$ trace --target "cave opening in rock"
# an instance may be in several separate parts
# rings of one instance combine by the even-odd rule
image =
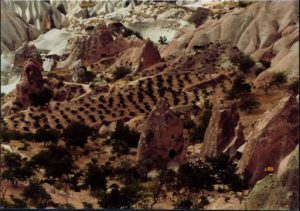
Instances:
[[[177,154],[175,150],[173,149],[169,151],[169,157],[170,159],[174,159]]]

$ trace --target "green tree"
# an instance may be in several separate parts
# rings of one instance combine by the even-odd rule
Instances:
[[[230,97],[233,98],[237,97],[239,95],[244,93],[248,93],[251,92],[251,85],[246,82],[245,80],[245,76],[243,75],[238,75],[233,81],[233,83],[230,91],[229,92]]]
[[[16,187],[17,186],[19,181],[25,181],[29,178],[34,175],[33,169],[29,162],[24,161],[19,154],[10,152],[9,152],[4,155],[3,160],[4,166],[5,166],[4,170],[2,174],[3,179],[10,181],[12,185]]]
[[[120,67],[116,67],[116,69],[113,73],[114,79],[117,80],[125,77],[127,74],[131,73],[131,70],[128,68],[124,66],[118,66]]]
[[[177,176],[177,180],[179,187],[187,187],[189,190],[194,192],[201,191],[203,192],[204,189],[211,190],[213,189],[214,178],[213,177],[212,172],[209,166],[204,163],[200,161],[196,161],[198,162],[188,162],[183,164],[179,167]]]
[[[66,145],[69,146],[75,146],[82,147],[86,144],[88,136],[92,135],[93,130],[89,127],[79,122],[77,122],[70,124],[63,132],[63,136],[66,142]]]
[[[260,104],[256,99],[256,98],[248,96],[249,97],[244,97],[240,99],[239,104],[239,108],[243,111],[247,111],[245,112],[250,113],[253,109],[257,109],[260,105]]]
[[[95,191],[106,190],[106,176],[104,172],[100,169],[96,163],[92,162],[88,164],[88,167],[85,176],[85,185],[89,187],[92,193],[93,193],[97,192]]]
[[[49,89],[44,89],[41,91],[29,94],[29,100],[31,105],[34,106],[41,106],[45,105],[49,103],[53,96],[53,94],[51,90]]]
[[[74,160],[70,150],[62,146],[50,145],[47,150],[43,150],[41,151],[37,154],[32,157],[31,161],[35,166],[46,169],[45,170],[45,176],[49,177],[60,178],[64,175],[64,174],[68,176],[72,171],[74,167]]]
[[[193,205],[193,202],[191,198],[187,196],[185,197],[183,197],[179,199],[174,204],[174,208],[177,209],[191,209]]]
[[[48,142],[55,143],[57,143],[61,135],[60,131],[59,131],[55,129],[47,129],[41,128],[37,130],[35,136],[35,140],[38,142],[44,142],[44,144]]]
[[[41,184],[38,180],[30,180],[29,183],[29,185],[25,187],[22,193],[23,197],[28,200],[34,205],[41,208],[46,207],[50,200],[51,200],[51,196]]]

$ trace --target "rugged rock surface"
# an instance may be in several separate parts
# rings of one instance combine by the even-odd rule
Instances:
[[[138,147],[138,152],[137,159],[143,169],[146,169],[172,161],[180,162],[184,160],[186,153],[186,143],[183,137],[183,125],[180,120],[175,113],[170,110],[168,105],[163,99],[158,102],[156,106],[151,112],[148,117],[143,123],[141,127],[141,134]]]
[[[69,69],[73,64],[79,60],[81,60],[82,64],[87,64],[95,62],[102,58],[112,56],[118,52],[113,38],[106,25],[103,21],[97,25],[93,31],[88,34],[80,36],[74,38],[73,42],[68,47],[70,50],[70,54],[67,59],[57,64],[57,68],[64,68],[68,67]]]
[[[14,50],[21,46],[25,41],[33,40],[33,39],[37,38],[40,33],[40,31],[35,27],[25,22],[15,13],[11,11],[8,11],[3,8],[1,3],[1,53],[5,52],[9,52]]]
[[[34,45],[29,45],[26,41],[21,47],[16,50],[14,58],[14,67],[12,67],[16,70],[18,68],[23,69],[23,67],[28,60],[30,59],[34,61],[35,63],[41,67],[43,66],[43,62],[42,58],[37,49]]]
[[[294,210],[299,208],[299,158],[299,146],[297,146],[295,150],[288,156],[288,163],[286,164],[284,172],[280,175],[268,175],[263,179],[257,182],[247,198],[245,205],[247,210],[248,209],[254,210],[261,209],[273,210],[278,209]]]
[[[16,89],[16,95],[14,104],[19,107],[21,107],[28,106],[30,102],[29,97],[32,93],[36,93],[42,91],[44,88],[44,83],[42,75],[42,70],[40,65],[34,61],[32,60],[28,60],[30,61],[25,62],[23,69],[22,69],[20,81],[18,83]]]
[[[203,145],[201,149],[201,158],[205,160],[205,157],[214,157],[220,155],[221,153],[225,153],[232,157],[234,156],[237,149],[245,142],[244,137],[242,126],[239,120],[239,114],[237,108],[235,104],[228,104],[226,105],[219,105],[214,107],[212,111],[212,115],[205,133]]]
[[[148,40],[142,44],[142,46],[133,47],[128,49],[122,53],[122,56],[115,62],[120,66],[129,66],[133,71],[133,73],[146,68],[162,60],[161,59],[159,52],[154,44],[154,43],[149,40]]]
[[[256,60],[262,60],[271,61],[271,68],[267,71],[277,71],[286,70],[289,76],[293,76],[298,75],[299,61],[296,57],[299,53],[298,47],[299,23],[297,16],[298,6],[298,1],[281,2],[274,1],[272,2],[257,2],[245,8],[238,8],[216,20],[208,20],[194,31],[190,31],[172,42],[169,45],[162,53],[163,57],[176,53],[177,51],[186,49],[188,51],[192,50],[194,46],[201,46],[217,40],[227,41],[235,45],[243,52],[250,55]]]
[[[295,96],[289,96],[283,98],[272,110],[265,112],[261,119],[260,118],[247,138],[247,143],[239,164],[239,169],[242,173],[246,171],[252,174],[250,181],[252,184],[261,179],[266,175],[264,169],[269,166],[273,167],[275,172],[278,170],[278,166],[281,160],[293,150],[299,141],[298,132],[299,122],[298,114],[299,110],[297,101]]]

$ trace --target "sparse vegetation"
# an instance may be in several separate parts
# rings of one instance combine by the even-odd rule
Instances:
[[[160,36],[158,42],[162,45],[166,45],[167,43],[167,37],[165,36]]]
[[[238,97],[242,94],[251,92],[251,85],[245,81],[245,76],[243,75],[238,75],[233,81],[233,83],[231,88],[228,93],[230,98],[234,98]]]

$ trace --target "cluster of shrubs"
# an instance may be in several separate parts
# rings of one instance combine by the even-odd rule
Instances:
[[[127,75],[131,73],[131,69],[124,66],[118,66],[120,67],[116,67],[116,69],[113,73],[113,76],[115,80],[117,80],[123,78]]]
[[[112,146],[114,151],[119,154],[121,155],[124,154],[128,154],[130,148],[136,148],[138,145],[140,135],[141,134],[136,131],[132,130],[126,125],[121,121],[118,121],[116,127],[115,131],[112,134],[109,140],[107,140],[107,143],[110,143]]]

